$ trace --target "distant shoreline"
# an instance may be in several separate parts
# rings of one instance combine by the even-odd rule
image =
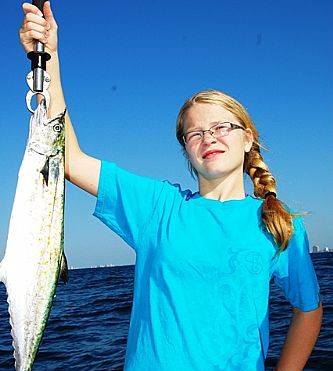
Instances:
[[[105,265],[90,266],[84,267],[74,267],[72,266],[67,269],[71,270],[75,270],[88,269],[105,268],[115,268],[120,267],[133,266],[136,264],[121,264],[117,265],[111,264],[107,264]]]
[[[69,267],[69,270],[76,270],[87,269],[106,268],[113,268],[131,266],[135,266],[135,264],[121,264],[117,265],[111,264],[106,264],[104,265],[91,266],[83,267],[72,267],[74,266]],[[310,252],[311,255],[328,255],[333,254],[333,251],[326,251],[320,250],[322,251],[314,252]]]

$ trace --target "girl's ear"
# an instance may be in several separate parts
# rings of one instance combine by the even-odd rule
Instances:
[[[253,134],[251,129],[247,128],[246,130],[245,128],[244,143],[244,151],[246,152],[250,152],[251,149],[254,141]]]

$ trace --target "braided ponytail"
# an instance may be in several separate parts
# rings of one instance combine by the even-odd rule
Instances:
[[[185,145],[183,141],[184,125],[184,117],[187,110],[196,103],[204,103],[220,105],[232,113],[238,119],[240,124],[252,132],[254,141],[250,152],[244,154],[244,170],[250,177],[253,182],[255,196],[264,200],[261,211],[262,221],[266,229],[270,232],[279,248],[279,252],[286,249],[293,233],[293,225],[292,220],[295,215],[288,211],[284,205],[276,196],[276,182],[264,161],[260,153],[259,135],[249,115],[243,106],[236,100],[230,96],[220,91],[214,90],[205,90],[194,95],[185,102],[180,111],[177,118],[176,136],[186,155]],[[189,161],[189,168],[193,176],[197,175],[196,171]]]
[[[270,172],[260,153],[260,148],[258,144],[254,143],[249,153],[245,154],[244,170],[250,177],[254,186],[254,194],[256,197],[264,199],[261,212],[262,220],[267,229],[272,235],[279,248],[279,252],[286,249],[293,233],[293,225],[292,221],[294,214],[288,211],[284,205],[276,196],[276,183],[275,179]]]

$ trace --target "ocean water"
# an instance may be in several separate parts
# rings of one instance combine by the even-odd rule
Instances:
[[[102,371],[122,370],[123,366],[132,300],[134,266],[129,266],[118,267],[70,270],[70,283],[66,286],[59,282],[57,293],[44,337],[34,367],[34,371],[72,370],[89,371],[97,370]],[[311,356],[304,370],[310,371],[314,370],[323,371],[333,370],[333,298],[332,279],[333,253],[328,253],[312,254],[313,262],[319,279],[324,306],[324,318],[320,337]],[[290,306],[283,298],[280,292],[272,284],[270,306],[271,328],[270,348],[266,363],[266,370],[272,370],[277,360],[290,319]],[[0,284],[0,370],[14,370],[13,350],[11,344],[10,328],[8,318],[5,288]]]

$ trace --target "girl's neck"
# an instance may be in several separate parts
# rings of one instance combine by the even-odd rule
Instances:
[[[234,200],[241,199],[245,198],[245,192],[243,176],[240,181],[240,179],[232,179],[229,177],[226,179],[212,179],[208,180],[203,178],[199,178],[199,192],[201,196],[206,198],[213,199],[221,201]]]

